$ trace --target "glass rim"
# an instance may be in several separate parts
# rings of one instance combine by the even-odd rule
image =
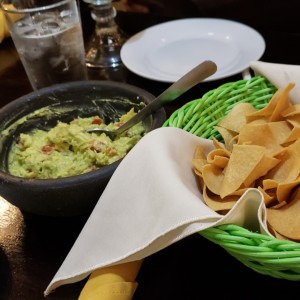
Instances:
[[[100,5],[104,5],[109,4],[115,1],[119,1],[117,0],[84,0],[82,1],[88,4],[97,6]]]
[[[25,8],[17,9],[19,8],[14,9],[8,8],[3,5],[8,5],[13,3],[5,3],[5,0],[0,0],[0,10],[1,10],[8,13],[13,13],[17,14],[22,13],[28,13],[37,12],[54,8],[65,4],[71,2],[75,2],[75,4],[77,0],[62,0],[48,5],[44,5],[39,7],[29,8]]]

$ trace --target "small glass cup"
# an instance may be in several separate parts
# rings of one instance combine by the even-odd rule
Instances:
[[[77,0],[0,0],[0,9],[3,10],[10,33],[26,72],[33,89],[35,90],[58,83],[81,80],[87,80],[87,70],[85,62],[85,50],[81,22]]]

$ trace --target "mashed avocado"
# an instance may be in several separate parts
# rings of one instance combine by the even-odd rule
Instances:
[[[9,158],[9,170],[12,175],[27,178],[37,178],[41,179],[58,178],[76,175],[88,172],[112,163],[124,157],[128,152],[141,138],[146,131],[141,122],[122,134],[113,141],[106,134],[87,133],[86,130],[94,127],[105,128],[112,130],[118,128],[135,114],[132,108],[128,113],[122,116],[118,122],[108,124],[104,124],[102,119],[97,116],[86,118],[77,118],[68,124],[60,122],[53,128],[49,131],[36,130],[29,134],[21,134],[18,142],[13,145],[11,151]]]

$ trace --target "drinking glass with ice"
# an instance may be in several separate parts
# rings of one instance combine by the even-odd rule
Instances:
[[[77,0],[58,0],[54,1],[26,0],[19,1],[13,0],[0,0],[0,7],[4,12],[10,33],[33,89],[35,90],[58,83],[81,80],[87,80],[87,71],[85,61],[85,51],[79,10]]]

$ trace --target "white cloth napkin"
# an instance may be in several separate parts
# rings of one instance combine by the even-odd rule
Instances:
[[[47,295],[62,285],[76,282],[85,278],[97,269],[118,264],[142,259],[192,234],[213,226],[227,223],[239,225],[251,229],[257,229],[266,234],[271,235],[268,231],[264,217],[265,208],[262,195],[257,189],[249,189],[226,216],[222,216],[213,211],[204,204],[202,196],[198,188],[192,168],[192,159],[196,146],[200,143],[209,151],[213,147],[212,142],[195,136],[180,129],[170,127],[157,129],[148,134],[135,146],[118,167],[111,179],[79,236],[63,263],[43,294]],[[284,68],[277,66],[280,70],[277,75],[271,72],[272,78],[278,75],[283,81],[275,85],[283,87],[294,78],[287,76],[279,76],[280,71],[285,74]],[[269,64],[261,62],[254,66],[261,71],[268,73]],[[293,75],[300,71],[300,67],[292,67],[295,71]],[[277,67],[272,64],[270,67]]]
[[[211,141],[199,138],[180,129],[174,128],[160,128],[146,135],[132,150],[121,163],[113,176],[73,247],[47,289],[46,294],[61,285],[78,281],[86,277],[95,269],[110,265],[141,259],[150,255],[189,235],[209,227],[226,222],[243,225],[246,219],[252,219],[256,228],[259,221],[260,227],[265,228],[265,220],[261,219],[263,207],[263,196],[256,190],[249,190],[226,217],[221,216],[210,209],[202,201],[202,196],[197,185],[191,162],[197,144],[202,143],[208,150],[213,148]],[[254,209],[249,209],[249,198]]]
[[[285,87],[288,83],[293,82],[296,84],[295,88],[291,91],[290,96],[293,102],[298,103],[300,95],[300,65],[279,64],[259,61],[254,61],[250,63],[250,68],[254,71],[255,75],[261,75],[267,78],[272,83],[277,87]]]

